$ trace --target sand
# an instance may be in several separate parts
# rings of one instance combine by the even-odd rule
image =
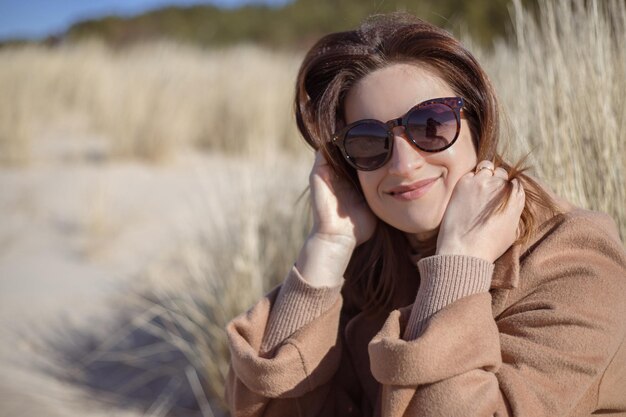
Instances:
[[[241,209],[255,192],[286,176],[296,178],[304,188],[308,167],[260,158],[253,162],[239,158],[182,151],[169,162],[159,164],[120,160],[110,161],[77,151],[74,141],[58,151],[58,140],[53,150],[45,149],[25,166],[0,167],[0,352],[0,364],[3,370],[0,380],[0,416],[132,416],[136,413],[76,404],[74,390],[39,373],[29,371],[27,364],[46,354],[29,342],[65,323],[88,326],[92,319],[105,317],[113,310],[115,299],[130,280],[137,279],[145,269],[162,261],[176,247],[192,238],[200,227],[214,227],[227,221],[228,213]]]

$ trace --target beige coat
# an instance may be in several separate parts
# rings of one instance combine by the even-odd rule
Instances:
[[[275,289],[227,326],[232,360],[225,394],[235,416],[386,416],[551,416],[626,416],[626,254],[613,220],[605,214],[577,209],[544,221],[532,242],[522,247],[515,245],[496,261],[489,291],[462,297],[435,313],[417,340],[406,341],[401,338],[413,305],[376,316],[342,314],[342,298],[287,338],[267,359],[259,355],[270,312],[279,290]]]

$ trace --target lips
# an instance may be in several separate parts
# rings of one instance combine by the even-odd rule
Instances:
[[[427,192],[434,183],[439,177],[434,177],[415,182],[410,184],[397,186],[387,191],[391,196],[397,198],[401,200],[411,200],[420,197]]]

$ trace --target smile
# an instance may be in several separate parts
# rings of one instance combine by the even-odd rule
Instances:
[[[407,201],[414,200],[422,196],[427,193],[432,186],[436,183],[438,177],[435,177],[424,180],[418,181],[412,184],[395,187],[387,192],[391,196],[396,199],[402,201]]]

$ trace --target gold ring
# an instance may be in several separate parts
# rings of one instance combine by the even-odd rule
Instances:
[[[487,166],[483,166],[478,169],[477,173],[481,171],[483,169],[487,169],[491,171],[493,175],[494,171],[495,173],[494,169],[491,168]]]

